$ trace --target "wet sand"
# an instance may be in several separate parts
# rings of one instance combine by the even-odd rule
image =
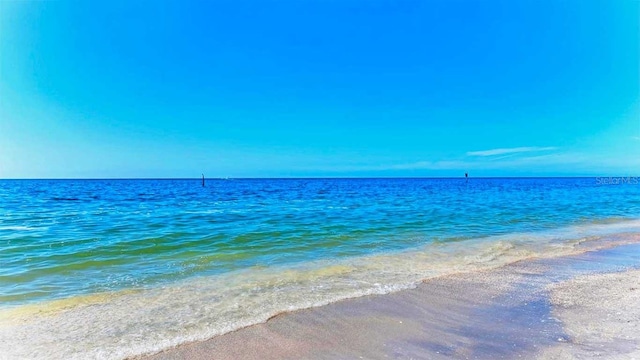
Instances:
[[[603,356],[614,359],[640,358],[640,282],[640,250],[640,235],[627,235],[623,242],[632,243],[559,258],[523,261],[492,270],[450,276],[428,280],[416,288],[391,294],[351,299],[316,308],[281,314],[262,324],[255,325],[201,342],[187,344],[144,358],[149,359],[377,359],[393,358],[410,359],[487,359],[504,358],[583,359]]]

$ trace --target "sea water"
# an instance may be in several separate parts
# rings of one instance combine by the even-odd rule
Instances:
[[[594,178],[461,179],[244,179],[208,180],[203,188],[200,179],[150,180],[0,180],[0,358],[119,358],[158,351],[184,342],[203,339],[263,321],[276,314],[369,294],[382,294],[411,287],[427,278],[462,271],[475,271],[530,257],[559,255],[572,252],[579,243],[609,235],[640,230],[640,185],[627,181],[612,182]]]

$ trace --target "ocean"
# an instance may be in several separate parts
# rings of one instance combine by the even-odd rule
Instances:
[[[155,352],[189,341],[205,339],[269,319],[276,314],[371,294],[383,294],[409,288],[425,279],[463,271],[477,271],[532,257],[548,257],[571,253],[579,244],[611,235],[640,231],[640,183],[614,178],[456,178],[412,179],[209,179],[203,188],[199,179],[125,180],[0,180],[0,358],[115,359]]]

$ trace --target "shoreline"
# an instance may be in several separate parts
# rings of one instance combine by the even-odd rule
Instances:
[[[74,298],[0,312],[0,348],[8,350],[6,358],[42,358],[45,350],[48,358],[82,359],[94,357],[114,359],[189,358],[226,358],[253,358],[245,353],[235,353],[240,349],[249,349],[247,342],[258,350],[254,358],[263,358],[275,350],[263,347],[274,338],[279,338],[278,349],[271,358],[327,358],[323,354],[340,348],[340,339],[357,344],[354,333],[360,328],[375,329],[385,328],[383,319],[392,321],[386,326],[396,332],[406,331],[407,325],[424,316],[424,312],[440,311],[455,303],[460,314],[484,308],[515,287],[517,278],[504,271],[546,263],[568,263],[571,257],[590,256],[632,244],[640,245],[640,232],[627,232],[596,236],[586,236],[566,242],[554,242],[554,238],[544,238],[547,252],[526,251],[527,243],[514,244],[490,241],[484,248],[481,241],[466,243],[463,254],[447,252],[442,248],[434,247],[435,252],[416,257],[398,256],[375,258],[359,259],[358,266],[347,268],[340,266],[322,267],[308,274],[299,272],[280,273],[267,270],[266,278],[241,278],[244,291],[239,298],[220,295],[228,283],[215,278],[204,278],[150,291],[104,294],[87,298]],[[376,274],[386,276],[384,272],[370,274],[371,269],[387,269],[397,272],[398,268],[376,268],[380,264],[388,264],[390,259],[405,272],[428,275],[413,285],[353,296],[339,297],[331,301],[314,303],[318,286],[321,282],[354,280],[352,271],[371,277]],[[306,282],[294,292],[287,290],[284,295],[294,295],[311,305],[297,307],[276,291],[266,298],[255,297],[264,294],[258,286],[269,285],[279,289],[282,283],[291,279],[273,276],[301,276]],[[349,330],[349,324],[331,323],[331,319],[345,318],[344,313],[333,309],[350,306],[368,320]],[[362,303],[387,303],[388,309],[418,311],[405,319],[394,319],[398,314],[358,306]],[[429,323],[412,324],[417,328],[433,328],[434,324],[442,331],[454,329],[466,323],[460,319],[442,328],[442,322],[432,317]],[[359,356],[358,349],[374,349],[376,344],[366,343],[333,355],[338,358]],[[588,263],[594,265],[590,271],[601,272],[614,258],[601,261],[581,261],[582,269],[571,273],[576,276]],[[282,347],[293,349],[322,349],[328,343],[333,345],[318,354],[303,353],[296,355],[280,352]],[[220,315],[230,319],[238,312],[256,315],[243,323],[227,323]],[[251,335],[251,331],[281,323],[286,329]],[[186,348],[215,347],[199,355],[180,355]],[[380,331],[369,336],[383,343],[395,337]],[[332,342],[333,331],[321,334],[323,328],[328,329],[345,328],[338,339]],[[473,294],[473,303],[464,298],[456,298],[452,294]],[[385,353],[383,348],[365,355],[370,359]],[[421,357],[425,349],[420,348],[408,357]],[[309,336],[292,343],[288,343],[304,332]],[[432,272],[433,266],[440,266],[444,273]],[[640,259],[634,258],[627,266],[640,264]],[[436,344],[443,354],[448,345]],[[558,279],[547,271],[546,280]],[[309,314],[306,320],[297,320],[301,314]],[[403,326],[398,329],[395,321],[402,321]],[[483,291],[487,293],[483,301],[479,294]],[[287,328],[296,328],[295,333],[288,333]],[[326,323],[317,324],[319,315]],[[302,321],[292,327],[290,321]],[[430,290],[440,294],[436,298]],[[445,316],[459,316],[444,312]],[[220,304],[227,307],[221,312]],[[482,329],[470,332],[487,332]],[[232,340],[239,336],[237,344]],[[414,299],[416,293],[423,295]]]
[[[453,274],[426,280],[415,288],[382,295],[373,295],[343,300],[319,307],[281,313],[264,322],[208,339],[184,344],[150,355],[135,356],[128,359],[162,360],[173,359],[244,359],[323,358],[477,358],[514,357],[551,359],[600,354],[604,351],[622,357],[640,349],[640,339],[632,339],[621,345],[619,339],[597,344],[600,348],[593,350],[594,337],[586,338],[577,331],[585,320],[584,315],[574,315],[575,309],[563,310],[557,299],[559,293],[576,301],[582,301],[608,278],[620,277],[624,285],[636,281],[640,262],[640,234],[624,234],[601,244],[581,244],[581,252],[554,258],[529,258],[496,268],[474,272]],[[633,314],[640,312],[640,303],[627,296],[620,302],[626,306],[631,326],[639,327],[640,318]],[[582,281],[583,290],[577,298],[562,289],[575,288],[574,281]],[[614,319],[599,319],[606,330],[620,328]],[[624,291],[616,288],[617,294]]]

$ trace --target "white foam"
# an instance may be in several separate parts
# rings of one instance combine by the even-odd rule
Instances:
[[[25,226],[0,226],[0,231],[32,231],[40,229],[40,228]]]

